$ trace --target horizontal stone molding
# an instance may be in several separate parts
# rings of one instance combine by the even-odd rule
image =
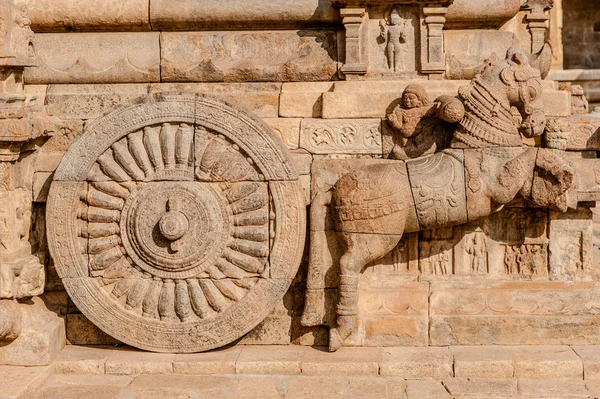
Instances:
[[[143,33],[130,32],[126,33],[53,33],[39,34],[35,36],[34,47],[39,66],[25,69],[24,81],[29,84],[74,83],[127,83],[160,82],[160,56],[159,33]]]
[[[317,0],[304,0],[291,2],[278,1],[246,0],[230,0],[226,1],[214,0],[182,0],[175,2],[171,0],[150,0],[150,20],[153,29],[168,30],[191,30],[215,28],[235,29],[240,28],[263,28],[330,24],[341,22],[339,12],[333,8],[329,1]]]
[[[277,81],[326,81],[334,79],[337,73],[337,40],[335,31],[300,30],[302,31],[185,32],[166,32],[161,34],[161,56],[162,80],[166,82]]]
[[[150,30],[149,15],[149,0],[104,0],[100,1],[94,0],[17,0],[27,5],[32,23],[32,29],[37,32],[87,31],[113,31],[122,30],[126,31],[137,30]]]
[[[448,7],[448,11],[445,16],[446,20],[446,26],[467,26],[470,28],[479,27],[500,26],[515,16],[519,12],[521,4],[521,0],[456,0]]]

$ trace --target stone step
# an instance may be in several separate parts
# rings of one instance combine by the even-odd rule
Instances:
[[[269,399],[437,399],[492,399],[513,398],[517,399],[554,398],[588,399],[597,398],[600,393],[599,385],[591,381],[522,379],[469,379],[459,378],[439,380],[407,380],[395,377],[355,377],[260,375],[234,375],[228,374],[205,376],[173,374],[129,376],[74,374],[74,375],[54,375],[37,394],[34,399],[62,399],[67,398],[124,399],[133,398],[156,399],[172,398]]]
[[[600,380],[600,346],[516,346],[391,347],[387,348],[345,347],[334,353],[325,352],[325,348],[317,348],[291,345],[285,346],[238,345],[233,347],[197,354],[165,354],[145,352],[128,347],[95,347],[67,346],[52,364],[55,374],[99,374],[122,375],[163,374],[212,375],[216,374],[261,375],[348,376],[370,376],[397,377],[407,379],[431,378],[442,380],[448,378],[472,378],[574,380]]]

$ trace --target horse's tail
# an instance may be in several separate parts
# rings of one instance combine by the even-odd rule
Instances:
[[[328,323],[326,319],[325,302],[325,275],[333,263],[330,252],[328,248],[327,238],[325,227],[328,205],[330,205],[332,200],[332,190],[317,193],[313,199],[311,204],[310,225],[310,242],[309,263],[306,286],[305,305],[301,320],[302,326],[314,326]]]

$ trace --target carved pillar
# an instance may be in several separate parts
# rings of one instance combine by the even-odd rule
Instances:
[[[550,18],[546,11],[550,10],[553,6],[555,0],[530,0],[522,7],[531,11],[525,18],[528,22],[528,26],[531,36],[531,53],[538,53],[542,48],[546,40],[546,32],[548,29],[548,24],[547,22]]]
[[[33,65],[33,33],[30,28],[27,10],[24,5],[15,5],[13,0],[0,0],[0,99],[0,364],[17,365],[48,365],[65,344],[64,322],[55,314],[49,311],[39,297],[20,303],[21,299],[34,297],[43,294],[45,283],[45,270],[44,263],[30,242],[33,197],[32,190],[34,157],[30,155],[35,148],[34,139],[48,134],[47,123],[50,119],[43,114],[43,107],[36,105],[35,100],[24,93],[23,74],[25,67]]]
[[[423,7],[421,18],[421,63],[420,61],[421,72],[425,74],[430,74],[432,78],[445,72],[445,64],[444,45],[443,28],[446,21],[445,16],[448,7]]]
[[[365,8],[342,8],[340,11],[346,31],[346,60],[340,71],[346,75],[363,75],[367,73],[368,61],[368,54],[362,43],[362,36],[363,20],[365,16]]]

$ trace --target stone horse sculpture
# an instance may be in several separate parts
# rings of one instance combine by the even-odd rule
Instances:
[[[490,61],[469,85],[460,88],[458,98],[444,96],[435,101],[437,116],[448,122],[458,122],[449,148],[435,154],[406,161],[392,160],[361,168],[340,178],[331,190],[316,195],[312,202],[311,217],[311,248],[306,303],[301,323],[306,326],[324,324],[324,282],[326,267],[323,255],[326,249],[325,218],[329,206],[337,235],[346,250],[340,260],[340,282],[335,325],[330,330],[330,351],[337,350],[354,329],[357,311],[359,274],[367,264],[383,257],[397,245],[404,233],[466,223],[490,215],[520,195],[533,206],[551,208],[563,211],[576,206],[573,167],[554,149],[524,146],[520,133],[529,138],[540,135],[545,131],[546,120],[543,108],[541,74],[527,53],[512,47],[504,60]],[[515,107],[523,118],[519,126],[516,122],[510,107]]]

